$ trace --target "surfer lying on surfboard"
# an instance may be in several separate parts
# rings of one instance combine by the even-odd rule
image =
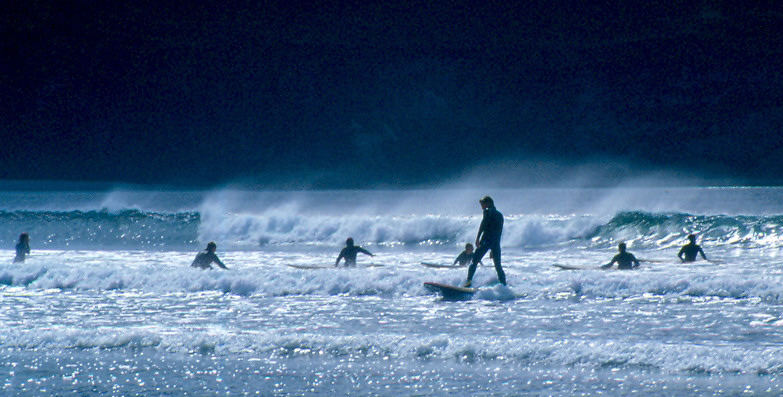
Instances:
[[[354,241],[350,236],[346,241],[346,247],[342,249],[335,263],[335,267],[338,266],[341,259],[345,259],[345,266],[356,266],[356,261],[357,253],[359,252],[371,256],[375,256],[365,249],[354,245]]]
[[[634,255],[626,251],[626,243],[619,243],[618,247],[619,253],[613,257],[611,261],[607,264],[601,266],[602,269],[606,269],[611,267],[615,262],[618,263],[618,269],[628,270],[635,268],[639,266],[639,262]]]

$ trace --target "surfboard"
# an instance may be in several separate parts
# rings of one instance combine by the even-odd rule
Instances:
[[[552,266],[557,268],[561,270],[596,270],[585,267],[582,267],[566,265],[558,264],[552,264]]]
[[[475,288],[469,288],[434,282],[425,282],[424,285],[429,290],[440,293],[446,299],[467,299],[471,297],[479,289]]]
[[[561,270],[595,270],[612,271],[616,270],[620,271],[629,270],[636,270],[640,267],[635,267],[631,269],[621,269],[614,266],[607,268],[602,266],[596,267],[583,267],[566,265],[558,264],[552,264],[552,266],[557,268]]]
[[[382,267],[385,265],[377,264],[373,264],[353,266],[349,266],[347,267],[342,265],[337,267],[330,265],[318,265],[296,264],[287,264],[288,267],[304,270],[321,269],[328,269],[333,268],[342,269],[347,268],[352,269],[359,268]]]
[[[345,265],[341,263],[337,268],[345,269],[366,268],[385,267],[385,265],[379,264],[374,264],[374,263],[363,265],[360,264],[356,265],[346,266]]]
[[[425,262],[421,262],[420,264],[426,267],[435,268],[459,268],[463,266],[449,265],[440,264]]]
[[[287,264],[287,266],[298,269],[308,269],[306,270],[313,269],[324,269],[331,268],[334,266],[318,265],[305,265],[291,264]]]

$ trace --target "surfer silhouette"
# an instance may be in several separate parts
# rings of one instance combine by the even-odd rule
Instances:
[[[693,262],[697,259],[697,255],[700,254],[704,260],[708,260],[704,252],[700,246],[696,244],[696,237],[693,233],[688,236],[689,243],[683,246],[678,253],[678,258],[683,262]]]
[[[375,256],[365,249],[361,247],[354,245],[354,241],[350,236],[346,241],[346,246],[341,251],[335,263],[335,267],[338,266],[341,259],[344,259],[345,266],[355,266],[356,264],[357,253],[361,252],[362,253],[371,256]]]
[[[611,261],[607,264],[601,266],[602,269],[607,269],[611,267],[614,263],[618,263],[618,269],[627,270],[633,269],[639,266],[639,262],[634,255],[626,251],[626,243],[619,243],[618,247],[619,253],[613,257]]]
[[[212,269],[211,263],[216,263],[220,267],[224,269],[228,269],[215,253],[217,247],[215,242],[209,242],[205,250],[198,253],[190,266],[202,269]]]
[[[468,270],[467,280],[464,284],[465,287],[470,287],[472,283],[472,279],[475,273],[478,263],[488,251],[491,251],[491,256],[498,276],[498,280],[501,284],[506,285],[506,281],[505,274],[501,265],[501,251],[500,244],[504,220],[503,216],[495,207],[493,199],[488,195],[479,200],[483,213],[483,218],[478,231],[476,241],[477,249],[473,255],[471,263]]]
[[[21,233],[19,237],[19,242],[15,245],[16,252],[16,256],[13,261],[13,263],[25,262],[26,257],[30,252],[29,241],[30,241],[28,233]]]
[[[454,260],[453,265],[466,266],[472,261],[474,251],[474,247],[471,243],[467,243],[463,252],[459,254],[457,258]]]

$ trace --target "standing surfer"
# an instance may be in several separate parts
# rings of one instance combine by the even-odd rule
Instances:
[[[205,250],[198,253],[190,266],[205,269],[212,269],[211,263],[216,263],[220,267],[224,269],[228,269],[218,257],[215,252],[216,250],[216,243],[212,242],[209,242]]]
[[[504,220],[503,216],[495,207],[493,200],[490,196],[486,196],[479,200],[483,213],[483,218],[477,234],[476,243],[477,249],[473,255],[471,264],[468,271],[467,279],[464,285],[466,287],[470,287],[478,264],[486,253],[491,250],[491,256],[498,276],[498,280],[501,284],[506,285],[506,281],[505,274],[501,265],[501,252],[500,243]]]
[[[683,246],[678,253],[678,258],[683,262],[694,262],[697,258],[697,254],[701,254],[701,255],[704,260],[708,260],[706,257],[704,252],[700,246],[696,244],[696,236],[693,234],[688,235],[689,243]],[[683,255],[685,256],[683,259]]]
[[[13,263],[24,262],[27,254],[28,256],[30,252],[29,241],[30,241],[28,233],[21,233],[19,237],[19,242],[15,245],[16,252],[16,256],[13,261]]]
[[[354,245],[354,241],[350,236],[346,241],[346,246],[341,251],[335,263],[335,267],[338,266],[341,259],[345,259],[345,266],[356,266],[356,261],[357,253],[361,252],[362,253],[371,256],[375,256],[365,249],[361,247]]]

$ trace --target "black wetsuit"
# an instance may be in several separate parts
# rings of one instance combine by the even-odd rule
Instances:
[[[480,240],[477,248],[473,256],[471,266],[470,264],[467,280],[471,282],[475,273],[478,263],[488,251],[492,250],[491,254],[498,277],[498,281],[505,286],[506,282],[505,274],[501,265],[501,252],[500,243],[504,220],[503,216],[493,205],[484,209],[483,217],[478,234]]]
[[[454,260],[453,265],[459,264],[459,266],[465,266],[471,263],[472,259],[474,255],[473,253],[469,253],[465,250]]]
[[[224,269],[228,269],[220,260],[215,253],[205,250],[198,253],[190,266],[205,269],[212,269],[211,263],[216,263],[220,267]]]
[[[681,249],[678,253],[678,257],[685,262],[692,262],[696,260],[698,254],[700,253],[703,259],[707,259],[705,254],[700,246],[694,243],[689,243],[681,248]],[[682,257],[684,253],[685,258]]]
[[[15,263],[20,262],[24,262],[25,258],[25,255],[30,253],[30,251],[29,244],[23,241],[20,241],[16,246],[16,257],[15,257],[13,262]]]
[[[340,259],[345,259],[345,266],[356,266],[356,261],[357,253],[360,252],[372,256],[370,252],[358,246],[352,245],[354,246],[347,246],[342,249],[336,261],[335,266],[338,266]]]
[[[629,270],[639,266],[639,262],[638,261],[633,254],[627,252],[623,252],[614,256],[613,258],[607,267],[611,267],[612,264],[616,262],[618,263],[618,269]]]

